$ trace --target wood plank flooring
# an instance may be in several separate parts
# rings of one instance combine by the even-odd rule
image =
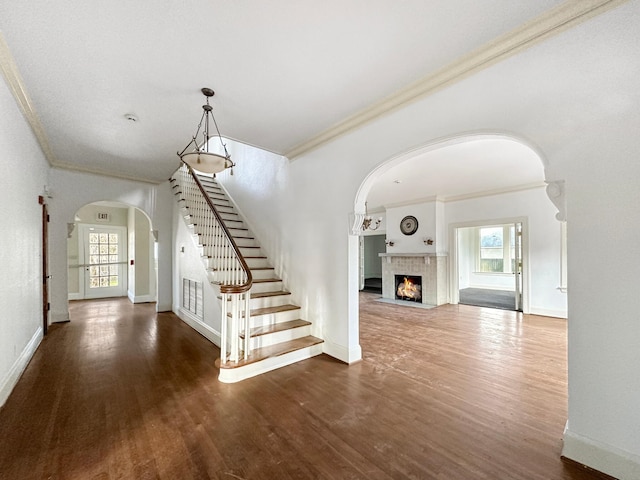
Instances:
[[[363,361],[350,367],[324,355],[236,384],[222,384],[216,380],[218,349],[170,313],[156,314],[153,305],[131,305],[126,299],[71,302],[71,323],[53,325],[0,414],[0,478],[4,480],[55,479],[487,479],[594,479],[600,476],[560,459],[562,433],[566,418],[566,324],[563,320],[523,315],[507,311],[448,305],[428,310],[377,303],[377,294],[361,293],[361,329]]]

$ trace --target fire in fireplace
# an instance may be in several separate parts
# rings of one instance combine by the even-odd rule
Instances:
[[[418,302],[422,302],[422,276],[400,275],[395,275],[396,291],[396,299]]]

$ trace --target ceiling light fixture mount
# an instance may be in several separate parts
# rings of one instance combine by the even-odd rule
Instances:
[[[213,90],[209,88],[202,88],[201,91],[206,99],[206,104],[202,106],[203,112],[195,134],[190,141],[178,155],[182,161],[198,171],[203,173],[216,174],[228,168],[232,169],[235,165],[231,159],[221,135],[211,107],[209,103],[209,98],[215,95]],[[224,155],[209,152],[209,127],[210,121],[212,121],[221,145],[224,151]],[[203,128],[203,141],[201,145],[198,145],[197,138]],[[193,149],[189,150],[192,145]]]

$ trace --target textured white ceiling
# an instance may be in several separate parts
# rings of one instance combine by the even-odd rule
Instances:
[[[404,203],[437,197],[444,200],[464,195],[504,190],[513,188],[543,184],[544,176],[543,164],[537,153],[521,143],[505,138],[483,138],[445,146],[416,155],[391,168],[379,177],[367,197],[368,206],[371,211]]]
[[[404,0],[400,2],[388,0],[303,2],[296,0],[246,1],[196,0],[177,2],[152,0],[92,2],[78,0],[34,1],[6,0],[0,3],[0,26],[59,165],[154,181],[164,180],[178,164],[176,150],[181,150],[195,131],[203,98],[199,88],[206,86],[215,89],[214,110],[223,135],[276,152],[285,152],[359,111],[443,67],[559,4],[560,0],[513,1],[509,0]],[[124,119],[131,112],[140,119],[135,123]]]

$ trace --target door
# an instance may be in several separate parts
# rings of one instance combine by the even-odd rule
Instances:
[[[515,285],[515,310],[521,312],[523,311],[522,292],[523,291],[522,284],[522,272],[523,268],[522,255],[522,223],[514,223],[514,265]]]
[[[126,267],[126,228],[114,226],[108,227],[101,226],[83,225],[82,239],[83,261],[81,268],[83,272],[84,298],[89,299],[125,296],[127,284]]]
[[[43,286],[42,295],[43,293],[43,335],[46,335],[48,330],[49,303],[48,296],[48,285],[49,281],[48,266],[48,226],[49,218],[47,205],[43,196],[39,196],[39,202],[42,207],[42,264]]]

